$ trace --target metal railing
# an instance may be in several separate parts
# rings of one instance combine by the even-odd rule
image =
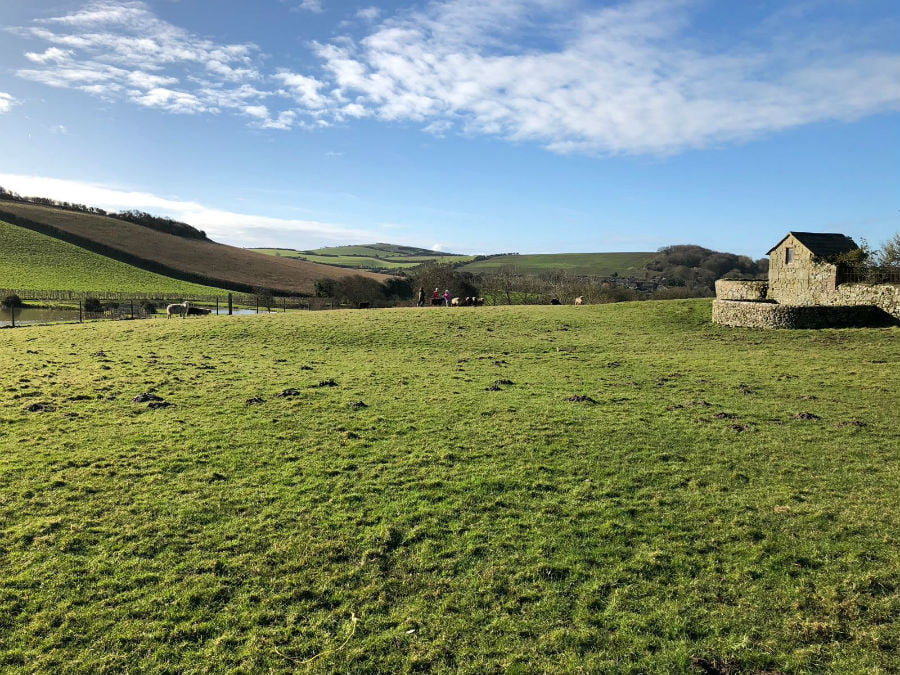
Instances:
[[[837,278],[837,283],[868,283],[872,284],[887,283],[900,283],[900,266],[842,266],[838,269]]]

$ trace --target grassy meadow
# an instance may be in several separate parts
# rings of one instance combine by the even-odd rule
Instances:
[[[374,244],[372,245],[355,245],[328,247],[304,251],[280,248],[255,248],[250,250],[256,252],[279,257],[289,258],[342,267],[391,272],[399,270],[412,268],[427,262],[462,263],[473,260],[475,256],[446,254],[425,249],[389,244]]]
[[[181,281],[143,270],[39,233],[0,221],[0,249],[3,259],[0,268],[0,288],[39,290],[54,290],[128,292],[151,294],[194,295],[225,293],[222,289]]]
[[[900,672],[900,329],[758,331],[712,326],[707,300],[589,306],[371,310],[103,323],[0,330],[0,673],[338,673],[883,674]]]
[[[616,274],[623,276],[643,276],[645,264],[657,254],[646,252],[614,253],[574,253],[509,255],[492,257],[486,260],[477,261],[461,266],[462,270],[475,273],[495,272],[505,267],[514,267],[522,274],[539,274],[545,272],[565,271],[578,275],[607,277]]]

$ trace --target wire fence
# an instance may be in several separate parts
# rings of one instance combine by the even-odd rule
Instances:
[[[141,294],[109,292],[92,292],[56,290],[0,289],[0,329],[32,324],[57,323],[75,323],[88,321],[168,318],[167,306],[189,303],[189,314],[239,315],[272,313],[302,310],[307,311],[333,309],[341,307],[334,298],[294,296],[287,297],[233,293],[220,296],[209,295],[176,296],[169,294]]]

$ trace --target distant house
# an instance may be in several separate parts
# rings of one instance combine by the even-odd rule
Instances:
[[[724,325],[754,327],[809,328],[880,324],[900,319],[900,283],[858,283],[846,281],[848,266],[840,260],[859,248],[855,242],[844,234],[827,233],[790,232],[767,253],[770,257],[768,281],[720,280],[716,282],[716,299],[713,304],[713,321]]]

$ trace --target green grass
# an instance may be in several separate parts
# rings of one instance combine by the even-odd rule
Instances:
[[[165,293],[176,295],[198,295],[224,293],[221,289],[184,282],[146,271],[86,250],[60,240],[0,221],[0,250],[3,254],[0,269],[0,288],[36,290],[53,290],[131,292],[146,294]]]
[[[669,301],[598,306],[352,311],[35,327],[0,332],[0,673],[651,673],[660,675],[697,673],[692,656],[730,673],[857,674],[900,673],[900,427],[900,330],[753,331],[712,326],[708,301]],[[174,405],[155,411],[130,399],[150,390]]]
[[[633,253],[571,253],[549,254],[529,254],[493,257],[485,260],[473,262],[462,266],[462,270],[475,273],[495,272],[501,268],[509,266],[515,267],[522,274],[534,274],[551,271],[567,271],[577,275],[610,276],[615,273],[621,276],[643,276],[644,265],[656,254],[644,252]]]
[[[270,255],[306,260],[312,262],[343,267],[387,271],[412,268],[424,263],[434,261],[446,263],[458,263],[471,261],[475,256],[444,254],[428,250],[389,244],[375,244],[373,245],[339,246],[303,251],[275,248],[256,248],[250,250]]]

